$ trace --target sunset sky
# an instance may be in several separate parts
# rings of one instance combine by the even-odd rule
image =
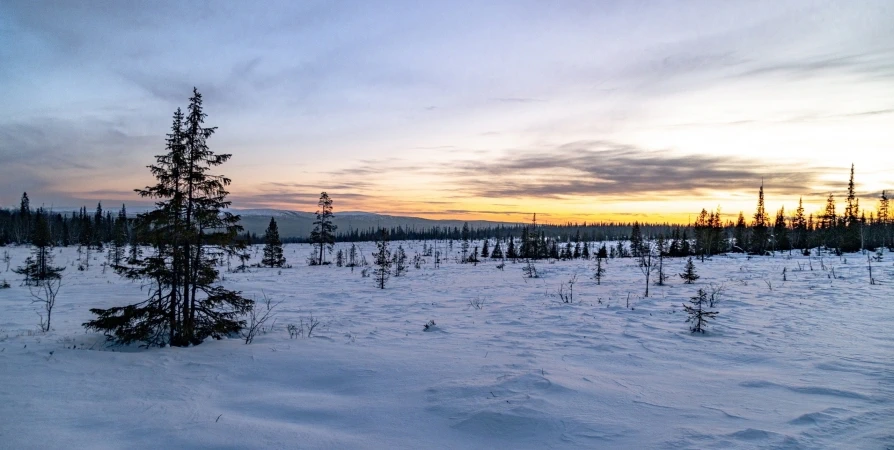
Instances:
[[[534,211],[544,220],[682,220],[719,205],[725,214],[753,213],[762,179],[769,208],[793,211],[802,195],[809,213],[817,211],[829,192],[843,196],[852,162],[863,207],[874,211],[880,190],[894,187],[894,1],[441,1],[247,2],[0,1],[0,206],[13,206],[27,190],[34,206],[147,205],[132,190],[153,182],[146,167],[161,152],[174,109],[186,106],[194,85],[204,94],[208,125],[220,127],[209,143],[213,150],[234,155],[219,171],[233,178],[230,198],[236,208],[270,208],[314,211],[320,191],[329,191],[338,211],[354,210],[424,217],[526,221]]]

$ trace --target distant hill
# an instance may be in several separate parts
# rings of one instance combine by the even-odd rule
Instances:
[[[307,238],[313,228],[315,213],[266,209],[252,209],[231,211],[241,215],[241,225],[248,231],[262,237],[270,221],[271,217],[275,217],[281,238]],[[434,227],[462,227],[466,221],[460,220],[436,220],[413,217],[385,215],[373,213],[348,211],[335,213],[334,222],[338,227],[338,233],[354,230],[364,231],[381,227],[389,228],[399,226],[410,229],[424,229]],[[495,226],[502,224],[508,225],[515,224],[510,222],[478,221],[467,221],[472,228]]]

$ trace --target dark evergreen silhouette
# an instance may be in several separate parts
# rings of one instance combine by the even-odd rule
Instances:
[[[754,221],[752,225],[752,229],[749,252],[753,254],[762,255],[767,252],[769,237],[769,218],[765,210],[764,195],[764,187],[762,182],[759,190],[758,205],[755,213],[753,217]]]
[[[346,266],[351,268],[353,273],[353,268],[359,265],[358,262],[358,253],[356,245],[352,243],[348,253]]]
[[[123,262],[126,248],[129,239],[128,232],[128,227],[126,215],[126,209],[123,204],[122,207],[119,211],[117,220],[114,221],[114,236],[109,251],[110,259],[113,267],[121,266]]]
[[[773,228],[773,236],[774,250],[781,251],[792,250],[792,246],[789,237],[785,216],[785,210],[782,206],[777,212]]]
[[[274,218],[271,219],[265,234],[265,246],[263,250],[264,255],[260,264],[267,267],[282,267],[286,264],[286,259],[283,254],[283,245],[279,235],[278,227]]]
[[[834,196],[831,192],[827,199],[826,206],[823,213],[819,217],[820,236],[822,247],[828,250],[834,250],[837,254],[840,242],[838,226],[839,224]]]
[[[464,263],[470,262],[470,257],[469,253],[470,245],[471,233],[468,222],[465,222],[462,227],[461,242],[461,262]]]
[[[854,167],[852,163],[850,171],[846,201],[845,211],[840,225],[841,231],[840,250],[844,252],[852,252],[860,250],[863,248],[862,230],[865,220],[861,220],[859,205],[859,200],[856,196],[854,178]]]
[[[643,252],[644,248],[644,239],[639,222],[634,222],[631,232],[630,239],[630,251],[632,256],[637,258],[641,256]]]
[[[690,331],[694,333],[699,332],[704,333],[708,321],[715,318],[719,313],[716,311],[710,311],[706,310],[709,300],[706,293],[703,289],[699,289],[697,295],[691,298],[690,305],[683,304],[684,310],[688,314],[687,323],[691,323]]]
[[[326,265],[324,248],[328,247],[331,252],[335,242],[335,233],[337,226],[333,224],[333,205],[332,201],[326,192],[322,192],[318,204],[318,209],[316,212],[316,219],[314,222],[314,228],[311,234],[310,241],[317,249],[317,257],[311,260],[312,265]]]
[[[398,277],[403,276],[407,271],[408,268],[407,263],[407,257],[402,245],[398,245],[397,250],[393,254],[392,258],[393,276]]]
[[[38,209],[34,216],[34,222],[33,231],[30,239],[32,247],[32,255],[26,258],[24,265],[13,271],[25,277],[25,284],[29,286],[39,286],[48,281],[61,279],[61,273],[65,268],[53,266],[53,245],[47,215],[42,209]]]
[[[239,217],[225,211],[229,206],[227,187],[232,181],[225,176],[212,174],[211,170],[230,159],[230,154],[216,154],[209,149],[207,141],[216,129],[212,127],[205,127],[201,93],[194,89],[186,119],[179,109],[175,112],[171,132],[167,138],[166,154],[156,156],[156,163],[149,167],[158,184],[135,190],[143,197],[157,199],[155,210],[137,216],[137,227],[146,243],[153,247],[153,255],[132,261],[132,266],[119,268],[119,273],[129,278],[149,281],[149,298],[137,304],[106,309],[90,309],[98,317],[83,324],[85,328],[104,333],[109,339],[121,344],[140,342],[146,346],[185,346],[201,344],[208,337],[220,338],[238,333],[246,323],[239,318],[252,310],[253,301],[243,297],[240,292],[228,290],[216,284],[219,274],[216,267],[226,255],[238,250]]]
[[[510,236],[507,252],[507,255],[506,255],[508,259],[516,260],[518,257],[518,255],[514,240],[514,237]]]
[[[605,258],[597,256],[596,259],[596,265],[594,269],[594,273],[593,278],[597,281],[597,285],[601,285],[601,281],[604,276],[606,272],[605,266],[604,262]]]
[[[744,215],[741,210],[736,222],[734,235],[735,245],[733,248],[733,252],[745,252],[749,247],[747,230],[747,226],[745,220]]]
[[[690,257],[687,262],[686,266],[684,268],[684,272],[678,275],[684,280],[685,284],[691,284],[701,276],[697,275],[695,268],[692,258]]]
[[[878,233],[880,244],[882,246],[889,246],[894,248],[894,241],[889,234],[889,224],[891,220],[889,205],[889,198],[887,197],[886,190],[883,190],[880,196],[877,214],[877,224],[880,229]]]
[[[791,227],[792,229],[792,246],[801,250],[805,255],[809,255],[808,231],[807,222],[804,212],[803,202],[802,198],[799,198],[799,204],[792,221]]]
[[[496,241],[494,245],[493,251],[491,253],[491,259],[497,260],[501,260],[504,258],[504,254],[499,241]]]
[[[376,242],[377,250],[373,255],[375,267],[374,272],[377,288],[384,289],[387,282],[391,275],[392,263],[391,253],[388,248],[388,243],[389,237],[386,228],[380,228],[379,238]]]

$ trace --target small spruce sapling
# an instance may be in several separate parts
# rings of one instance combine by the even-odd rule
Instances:
[[[376,280],[376,284],[379,289],[384,289],[387,281],[391,274],[392,264],[391,253],[388,247],[388,231],[384,228],[380,228],[379,238],[376,243],[377,247],[377,251],[373,254],[374,262],[376,267],[374,271]]]
[[[704,333],[708,320],[714,319],[718,313],[717,311],[709,311],[705,309],[709,301],[707,294],[703,289],[699,289],[697,295],[691,298],[690,302],[693,306],[683,304],[684,310],[688,314],[687,323],[692,323],[689,330],[693,333],[699,332]]]
[[[700,276],[696,274],[695,267],[691,256],[688,260],[683,272],[678,275],[683,279],[685,284],[692,284],[696,280],[700,278]]]
[[[399,245],[393,256],[394,276],[397,277],[403,276],[407,271],[408,268],[407,263],[407,257],[402,245]]]
[[[603,262],[604,258],[600,256],[597,256],[596,261],[596,266],[594,272],[593,278],[597,281],[597,285],[601,285],[601,281],[604,276],[606,272]]]

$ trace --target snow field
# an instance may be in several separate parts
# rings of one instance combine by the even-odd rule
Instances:
[[[225,273],[223,283],[253,297],[280,301],[272,328],[245,346],[239,338],[208,342],[193,348],[138,349],[105,346],[102,336],[84,332],[80,324],[92,317],[88,310],[138,302],[146,296],[139,285],[102,270],[103,255],[94,255],[89,271],[77,271],[75,248],[56,249],[56,264],[67,266],[50,333],[36,332],[38,307],[13,272],[0,272],[13,288],[0,290],[0,448],[530,448],[885,448],[894,446],[894,277],[893,254],[872,265],[878,285],[870,285],[864,255],[822,258],[785,255],[771,257],[717,256],[695,265],[701,278],[689,286],[678,277],[686,259],[666,259],[667,286],[650,286],[650,298],[643,298],[644,276],[633,259],[609,259],[601,286],[591,279],[592,261],[536,262],[540,279],[523,279],[522,264],[507,263],[501,272],[491,260],[476,265],[455,263],[453,256],[436,270],[430,256],[421,269],[390,279],[384,291],[357,269],[305,266],[308,245],[285,245],[290,269],[253,268],[247,273]],[[705,335],[690,334],[681,305],[700,289],[723,284],[725,290],[715,309],[721,313]],[[286,327],[312,315],[322,322],[311,338],[290,339]],[[561,303],[555,292],[576,273],[573,304]],[[15,268],[28,254],[28,248],[9,248]],[[410,259],[423,248],[420,242],[402,243]],[[374,244],[360,243],[369,262]],[[429,319],[437,322],[437,330],[422,332]],[[483,302],[478,310],[469,301]]]

